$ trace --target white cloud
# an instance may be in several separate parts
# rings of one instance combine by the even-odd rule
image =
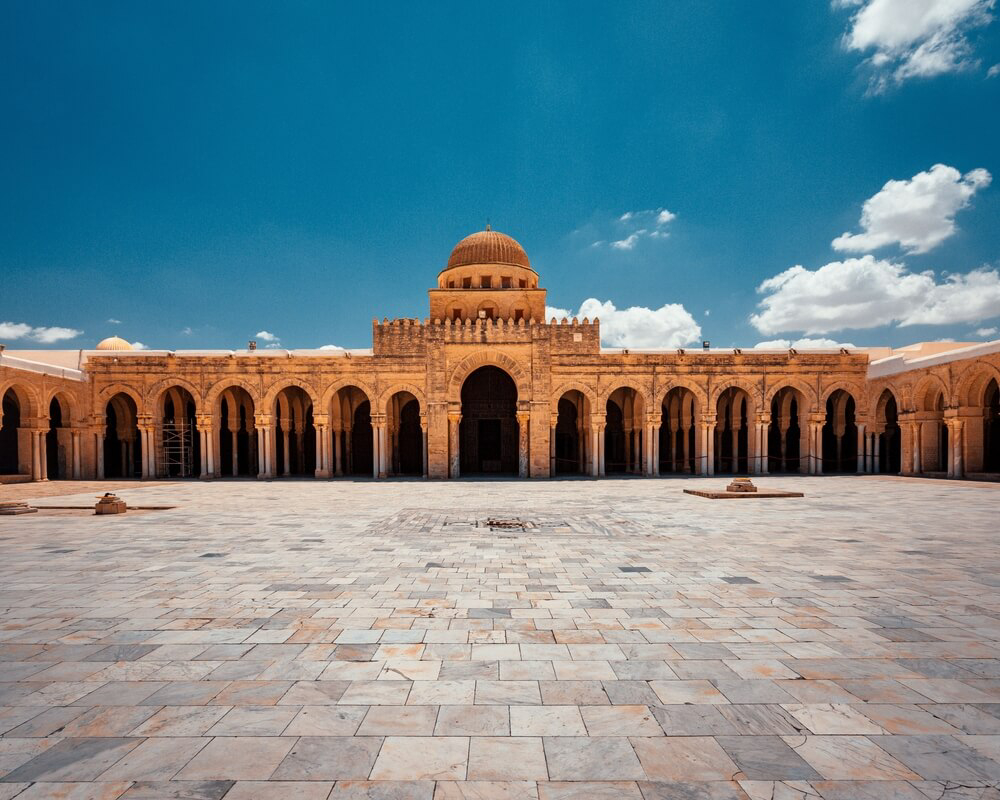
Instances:
[[[14,323],[9,322],[0,322],[0,339],[15,340],[26,340],[44,344],[50,344],[79,337],[84,331],[63,327],[36,327],[23,323]]]
[[[119,320],[114,318],[110,318],[105,321],[110,324],[117,325],[121,324],[121,320]]]
[[[783,350],[792,349],[801,350],[834,349],[845,348],[854,349],[855,345],[848,343],[843,343],[827,338],[802,338],[795,340],[779,339],[761,342],[755,345],[753,349],[758,350]]]
[[[612,302],[589,298],[583,302],[577,313],[553,307],[546,307],[546,319],[579,318],[600,319],[602,344],[608,347],[639,348],[677,348],[700,340],[701,329],[689,312],[681,304],[666,304],[658,309],[637,306],[618,310]]]
[[[1000,62],[990,67],[987,71],[987,77],[990,78],[1000,75]]]
[[[801,331],[807,334],[822,334],[845,329],[867,329],[895,322],[902,326],[921,324],[949,324],[979,321],[997,316],[1000,311],[1000,272],[984,268],[963,274],[952,274],[939,283],[932,272],[912,273],[902,264],[866,255],[829,263],[815,270],[794,266],[763,282],[758,288],[759,293],[766,295],[759,305],[760,311],[750,317],[751,324],[766,336],[788,331]]]
[[[180,332],[182,335],[189,336],[193,334],[193,329],[189,326],[185,326]]]
[[[255,338],[267,342],[275,342],[279,340],[278,336],[265,330],[261,330],[255,334]]]
[[[1000,330],[996,327],[983,327],[985,328],[980,328],[975,331],[975,335],[982,337],[988,337],[996,335]]]
[[[834,239],[831,246],[838,251],[864,252],[897,243],[910,253],[926,253],[956,232],[954,218],[957,212],[968,206],[973,195],[990,184],[992,175],[985,169],[975,169],[963,175],[956,168],[942,164],[936,164],[929,170],[918,173],[909,180],[890,180],[873,196],[864,202],[860,222],[863,232],[854,234],[846,233]]]
[[[633,250],[640,236],[645,233],[645,230],[640,230],[631,234],[624,239],[611,242],[611,246],[616,249],[623,250]]]
[[[325,344],[318,349],[322,350],[343,351],[345,348],[332,344]]]
[[[141,342],[136,341],[131,343],[133,350],[145,350],[149,349],[148,345]]]
[[[874,70],[871,91],[878,92],[911,78],[932,76],[976,67],[979,62],[974,56],[968,35],[971,30],[986,25],[991,21],[996,0],[835,0],[834,7],[854,6],[859,8],[852,16],[843,44],[850,50],[873,53],[868,61]]]
[[[660,239],[669,237],[668,224],[678,216],[674,212],[661,208],[632,211],[627,211],[619,217],[609,238],[610,245],[613,249],[625,251],[633,250],[642,238]],[[604,239],[593,242],[592,247],[597,247],[604,243]]]

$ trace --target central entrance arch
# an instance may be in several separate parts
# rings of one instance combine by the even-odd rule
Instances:
[[[518,453],[517,388],[515,382],[504,370],[494,366],[484,366],[477,369],[466,378],[461,391],[460,454],[462,474],[493,474],[518,475]]]

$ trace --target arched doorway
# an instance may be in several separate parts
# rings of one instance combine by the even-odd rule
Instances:
[[[693,474],[698,472],[696,424],[697,416],[697,404],[694,392],[684,387],[675,387],[666,394],[662,403],[659,453],[660,473],[680,473]]]
[[[643,431],[643,401],[641,395],[632,387],[621,387],[612,392],[606,404],[605,435],[605,473],[623,473],[642,474],[644,462],[643,455],[645,445]]]
[[[917,398],[916,421],[917,442],[919,447],[918,455],[916,459],[918,471],[925,474],[947,474],[948,444],[948,429],[944,419],[945,399],[943,392],[933,383],[922,396]]]
[[[277,423],[275,438],[275,468],[277,476],[302,476],[315,474],[315,433],[312,404],[309,396],[301,387],[291,386],[282,390],[276,398],[274,412]]]
[[[27,459],[23,459],[20,454],[19,437],[21,422],[21,403],[14,389],[10,388],[5,391],[2,398],[2,420],[0,420],[0,474],[9,475],[15,475],[22,473],[22,463]]]
[[[141,475],[142,449],[137,423],[137,408],[134,400],[127,393],[121,392],[111,397],[105,408],[106,428],[104,440],[104,477],[109,478],[133,478]]]
[[[588,455],[588,438],[589,400],[580,390],[571,390],[564,393],[558,401],[554,445],[554,474],[583,474],[587,473]]]
[[[995,378],[990,380],[984,396],[984,415],[983,466],[984,472],[991,473],[1000,473],[1000,386]]]
[[[855,422],[855,400],[846,390],[838,389],[829,396],[826,403],[826,420],[822,429],[822,474],[857,472],[857,428]]]
[[[372,477],[374,472],[374,460],[373,447],[374,439],[371,416],[371,405],[367,394],[360,388],[352,385],[343,387],[334,394],[330,408],[330,418],[333,437],[334,471],[335,476],[351,475]]]
[[[512,378],[503,370],[494,366],[485,366],[477,369],[466,378],[461,390],[460,455],[460,471],[462,475],[479,474],[518,474],[518,456],[517,387]]]
[[[901,470],[901,431],[898,420],[898,408],[896,398],[890,390],[886,389],[881,395],[876,411],[875,447],[872,457],[874,461],[874,472],[884,474],[898,474]]]
[[[47,478],[51,480],[66,479],[72,474],[71,433],[69,429],[70,419],[70,406],[64,397],[57,395],[51,399],[49,406],[49,428],[45,436]]]
[[[401,391],[394,394],[388,402],[387,415],[389,423],[388,435],[391,442],[390,474],[416,476],[424,474],[423,443],[423,432],[421,424],[419,400],[409,391]]]
[[[219,424],[218,428],[219,444],[216,469],[220,476],[242,477],[255,477],[260,471],[254,401],[247,390],[239,386],[231,386],[220,394],[218,413]]]
[[[800,391],[792,387],[783,387],[773,397],[771,403],[771,419],[768,429],[768,471],[772,473],[797,473],[807,471],[807,466],[802,457],[803,449],[803,433],[809,429],[806,423],[806,404]]]
[[[188,390],[180,386],[174,386],[164,391],[160,398],[157,443],[158,447],[156,473],[164,477],[181,478],[195,477],[201,474],[201,455],[200,440],[196,425],[196,408],[194,398]]]
[[[717,402],[715,434],[715,473],[747,473],[749,469],[749,429],[750,399],[745,391],[737,387],[730,387],[722,392]]]

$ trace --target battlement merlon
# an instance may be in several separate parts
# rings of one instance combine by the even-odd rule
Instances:
[[[429,344],[529,344],[540,339],[548,339],[551,353],[600,354],[600,328],[598,319],[566,319],[542,323],[533,320],[491,319],[439,320],[403,318],[393,320],[373,321],[373,351],[375,356],[425,355]]]

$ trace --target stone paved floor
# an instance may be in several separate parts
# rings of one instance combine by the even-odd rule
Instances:
[[[130,485],[121,492],[130,502],[178,508],[124,517],[41,514],[0,519],[0,798],[109,798],[368,798],[372,800],[586,800],[1000,798],[1000,492],[996,485],[861,478],[771,478],[758,484],[806,491],[805,499],[714,501],[682,494],[682,487],[722,487],[725,479],[421,483],[237,482]],[[36,503],[94,502],[92,486],[61,485],[84,493]]]

